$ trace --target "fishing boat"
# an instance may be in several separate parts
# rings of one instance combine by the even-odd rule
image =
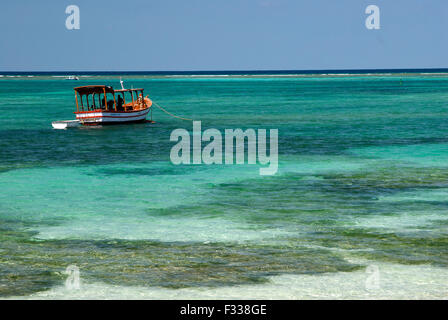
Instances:
[[[144,122],[152,106],[152,102],[148,96],[144,97],[144,89],[124,89],[114,90],[111,86],[101,85],[93,85],[89,86],[83,86],[74,88],[75,93],[76,109],[74,113],[76,116],[76,120],[68,121],[56,121],[51,123],[54,129],[63,129],[74,126],[77,124],[84,125],[103,125]]]
[[[80,79],[76,76],[69,76],[64,80],[78,80]]]

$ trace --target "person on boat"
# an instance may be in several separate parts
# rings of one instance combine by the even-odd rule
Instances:
[[[101,109],[105,110],[103,109],[105,109],[105,105],[104,96],[102,99],[100,95],[101,105]]]
[[[117,104],[117,109],[123,109],[123,105],[124,101],[121,95],[118,95]]]

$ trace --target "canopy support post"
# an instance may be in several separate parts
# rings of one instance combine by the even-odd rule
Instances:
[[[134,98],[133,91],[130,91],[132,100],[132,108],[134,111],[135,107]]]
[[[78,100],[78,96],[76,91],[75,90],[75,94],[76,106],[77,112],[79,112]]]
[[[108,110],[107,101],[106,93],[106,89],[104,88],[103,87],[104,97],[105,109]]]

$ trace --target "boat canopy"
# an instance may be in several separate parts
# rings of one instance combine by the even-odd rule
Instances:
[[[104,92],[113,94],[114,92],[113,88],[111,86],[99,85],[91,85],[89,86],[83,86],[74,88],[75,91],[81,95],[99,94],[103,94]]]

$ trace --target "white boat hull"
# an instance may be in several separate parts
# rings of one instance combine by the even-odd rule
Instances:
[[[106,111],[96,112],[81,112],[76,114],[76,119],[80,121],[81,123],[86,125],[103,124],[111,124],[131,122],[135,122],[144,121],[146,117],[149,112],[150,108],[128,112],[110,112]]]

